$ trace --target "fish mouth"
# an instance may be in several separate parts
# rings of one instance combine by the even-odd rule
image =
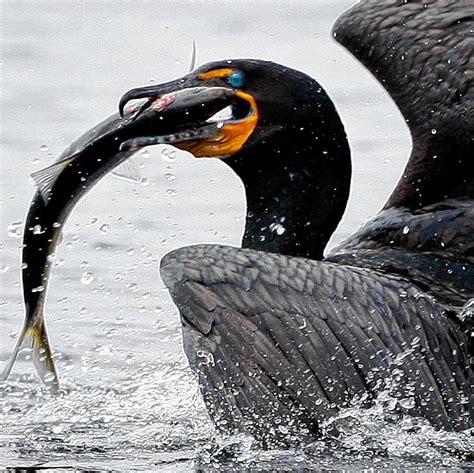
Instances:
[[[124,120],[122,126],[132,131],[133,136],[121,142],[119,151],[134,151],[147,146],[159,144],[168,144],[190,152],[197,157],[210,157],[225,158],[239,151],[245,144],[255,128],[258,115],[255,100],[250,94],[229,87],[194,85],[181,80],[176,83],[133,89],[122,97],[119,104],[119,111]]]

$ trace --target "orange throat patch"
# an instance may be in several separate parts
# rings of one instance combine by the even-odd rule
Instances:
[[[190,152],[196,157],[210,157],[223,158],[236,153],[242,148],[256,128],[258,120],[258,111],[256,102],[252,95],[237,90],[236,95],[250,104],[252,112],[248,117],[232,122],[223,123],[223,126],[211,137],[199,140],[193,140],[175,144],[176,147]]]

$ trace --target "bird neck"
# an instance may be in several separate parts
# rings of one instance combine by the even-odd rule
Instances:
[[[266,142],[241,153],[228,163],[241,178],[245,188],[247,203],[247,211],[244,237],[241,245],[246,248],[322,260],[324,250],[328,241],[343,215],[349,194],[351,170],[350,152],[342,125],[338,119],[337,126],[331,130],[331,136],[325,136],[321,133],[307,136],[289,136],[277,143]]]

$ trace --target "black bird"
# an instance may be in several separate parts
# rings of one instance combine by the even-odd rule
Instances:
[[[248,208],[243,249],[205,245],[178,249],[162,260],[161,273],[180,312],[183,324],[185,351],[196,373],[208,408],[218,427],[249,431],[264,442],[297,436],[302,425],[314,432],[341,407],[349,405],[357,398],[372,399],[385,389],[397,398],[409,397],[400,409],[429,419],[437,428],[464,429],[471,426],[469,344],[470,321],[455,315],[467,300],[474,297],[474,209],[472,65],[470,30],[473,24],[467,2],[364,2],[345,13],[335,25],[334,36],[371,70],[395,100],[410,127],[414,149],[400,181],[381,213],[320,263],[323,250],[344,208],[349,180],[349,157],[341,127],[326,99],[308,115],[303,101],[297,104],[297,113],[287,115],[285,106],[272,120],[286,125],[258,146],[251,143],[225,161],[243,178]],[[311,92],[311,86],[285,70],[286,89]],[[255,92],[249,83],[249,93],[269,93],[268,87],[259,82]],[[252,78],[253,74],[237,61],[231,65]],[[268,100],[277,101],[281,92],[272,88]],[[256,128],[264,131],[267,123],[262,120]]]
[[[311,83],[285,70],[284,85],[298,103],[292,115],[282,104],[269,123],[280,125],[280,131],[256,146],[250,140],[244,148],[225,160],[244,181],[248,208],[243,249],[206,245],[177,249],[162,259],[161,273],[182,316],[185,351],[198,376],[206,404],[218,427],[249,431],[264,443],[300,435],[301,426],[314,433],[336,411],[360,398],[368,402],[385,389],[396,398],[409,398],[409,402],[401,402],[401,411],[428,418],[437,428],[464,429],[471,425],[469,339],[472,316],[457,317],[461,306],[474,296],[474,229],[472,60],[469,33],[473,23],[467,2],[365,2],[361,2],[341,17],[334,27],[335,38],[353,52],[377,77],[399,105],[413,136],[413,151],[402,178],[381,213],[325,259],[318,262],[344,208],[349,180],[349,157],[342,129],[327,99],[308,113],[309,97],[300,97],[304,89],[312,97]],[[253,94],[269,94],[267,101],[287,100],[281,93],[262,82],[244,89]],[[230,65],[251,78],[254,74],[238,61]],[[268,122],[261,120],[256,130],[265,130]],[[269,109],[262,103],[262,114]]]
[[[198,379],[209,411],[219,429],[251,432],[262,444],[285,443],[314,435],[341,407],[371,403],[381,392],[400,400],[399,411],[425,417],[438,427],[464,429],[470,426],[469,310],[462,316],[459,308],[473,295],[473,254],[472,91],[469,87],[469,29],[472,24],[465,2],[404,2],[389,0],[382,2],[361,2],[336,23],[336,36],[371,69],[391,93],[408,121],[414,141],[413,152],[402,179],[381,214],[323,261],[324,248],[345,210],[350,184],[350,153],[342,123],[331,101],[317,81],[290,68],[259,60],[227,60],[204,65],[181,79],[166,84],[130,90],[121,100],[120,111],[125,117],[114,116],[78,142],[63,157],[64,168],[55,176],[40,174],[40,189],[28,220],[41,226],[42,237],[27,227],[24,240],[29,242],[28,259],[46,261],[45,241],[54,243],[53,228],[60,228],[73,204],[55,197],[77,175],[78,196],[108,170],[142,146],[169,142],[196,155],[221,158],[243,179],[247,200],[247,218],[242,248],[214,245],[198,245],[175,250],[164,257],[160,271],[181,314],[185,351]],[[47,270],[35,276],[46,288]],[[36,258],[35,239],[41,238],[41,254]],[[132,99],[146,99],[138,106],[127,107]],[[46,217],[49,206],[60,218]],[[229,115],[214,114],[224,108]]]

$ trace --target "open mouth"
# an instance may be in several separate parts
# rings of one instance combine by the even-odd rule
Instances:
[[[120,150],[125,151],[135,150],[147,146],[159,144],[169,144],[191,152],[197,157],[226,157],[238,151],[244,144],[256,126],[257,110],[253,97],[240,91],[224,87],[191,87],[149,98],[145,98],[145,102],[128,104],[136,96],[144,100],[143,93],[127,94],[121,107],[124,112],[124,119],[137,130],[145,132],[121,143]]]

